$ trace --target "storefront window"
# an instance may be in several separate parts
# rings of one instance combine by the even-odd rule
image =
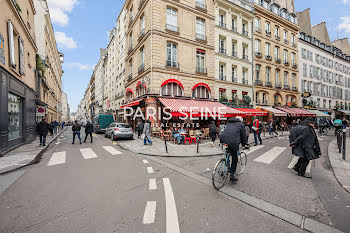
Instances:
[[[23,114],[22,107],[22,99],[19,97],[10,93],[8,95],[8,117],[9,115],[8,122],[8,129],[9,133],[8,136],[8,140],[11,140],[16,139],[22,136],[22,118]]]

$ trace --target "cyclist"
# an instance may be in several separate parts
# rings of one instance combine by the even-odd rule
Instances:
[[[334,121],[333,123],[334,129],[335,127],[335,132],[339,131],[337,130],[342,130],[343,128],[343,124],[342,120],[337,117]]]
[[[319,127],[319,133],[321,134],[325,132],[325,129],[327,126],[328,125],[326,120],[325,118],[321,118],[319,121],[318,125]]]
[[[231,156],[232,156],[230,170],[231,175],[230,177],[230,181],[233,182],[239,181],[238,180],[234,175],[236,171],[237,165],[238,160],[237,153],[239,149],[239,145],[246,146],[247,142],[246,130],[244,125],[242,122],[242,117],[238,117],[234,118],[230,118],[227,123],[225,130],[223,132],[220,137],[220,142],[227,145],[228,146],[228,150]]]

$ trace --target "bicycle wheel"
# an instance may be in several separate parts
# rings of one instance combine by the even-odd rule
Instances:
[[[246,167],[247,161],[247,157],[246,153],[242,152],[241,152],[239,156],[238,154],[238,159],[236,173],[234,173],[238,176],[242,174]]]
[[[226,165],[226,159],[224,158],[220,160],[219,160],[215,166],[215,167],[212,174],[212,182],[215,189],[218,190],[222,188],[225,184],[228,176],[228,169]]]

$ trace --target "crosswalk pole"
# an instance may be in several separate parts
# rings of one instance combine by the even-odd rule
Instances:
[[[342,156],[343,160],[346,160],[346,152],[345,154],[346,146],[346,129],[347,128],[343,129],[343,145]]]

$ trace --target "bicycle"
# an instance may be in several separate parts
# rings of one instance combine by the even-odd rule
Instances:
[[[226,148],[226,152],[224,154],[223,158],[219,160],[216,164],[212,174],[212,181],[213,185],[216,190],[220,190],[225,184],[227,179],[230,172],[230,154],[228,150],[228,148]],[[236,176],[238,176],[242,174],[246,167],[247,163],[247,156],[245,152],[238,150],[237,155],[238,159],[236,172]],[[249,151],[249,146],[248,149]]]
[[[322,126],[319,130],[319,135],[322,136],[327,136],[328,132],[328,127],[323,127],[322,129]]]

